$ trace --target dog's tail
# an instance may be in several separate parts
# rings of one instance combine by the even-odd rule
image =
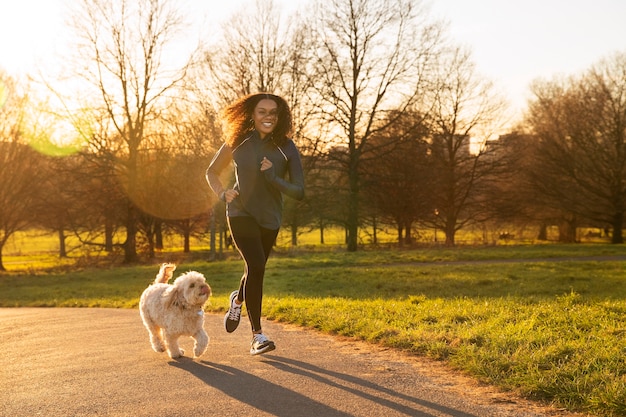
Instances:
[[[172,278],[174,270],[176,269],[176,265],[175,264],[167,263],[163,263],[160,268],[159,272],[156,276],[154,283],[166,283]]]

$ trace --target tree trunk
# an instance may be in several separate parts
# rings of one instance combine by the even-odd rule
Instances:
[[[456,231],[455,229],[456,219],[448,219],[445,226],[445,238],[446,236],[445,244],[446,246],[451,247],[455,246],[455,235]]]
[[[154,259],[155,257],[155,242],[154,244],[155,239],[155,235],[153,229],[146,234],[146,235],[148,243],[148,255],[149,259]]]
[[[109,253],[113,251],[113,226],[111,220],[107,218],[106,220],[105,218],[105,251]]]
[[[289,216],[290,218],[290,222],[291,242],[291,246],[295,248],[298,244],[298,234],[299,220],[298,211],[293,209],[293,213]]]
[[[2,252],[3,246],[4,245],[0,246],[0,271],[6,271],[6,269],[3,264],[2,256]]]
[[[161,220],[155,220],[155,248],[158,250],[162,250],[164,246],[163,245],[163,234],[162,229],[163,221]]]
[[[542,241],[546,241],[548,240],[547,233],[547,224],[543,223],[542,223],[539,228],[539,232],[537,238],[538,240]]]
[[[190,232],[189,228],[186,228],[184,232],[184,253],[189,253],[190,251]]]
[[[294,223],[291,228],[291,245],[295,247],[298,245],[298,238],[297,233],[298,229],[296,225]]]
[[[372,220],[373,230],[373,241],[372,243],[376,245],[378,243],[377,240],[377,223],[376,216],[374,215]]]
[[[411,223],[407,223],[406,225],[405,223],[405,242],[408,246],[412,245],[412,244]]]
[[[216,220],[213,210],[210,210],[209,217],[210,215],[209,226],[210,230],[209,237],[209,246],[210,260],[215,260],[217,252],[216,249]],[[220,239],[220,247],[221,245],[221,237]]]
[[[624,212],[617,212],[613,218],[613,222],[612,226],[613,230],[611,242],[613,244],[624,244],[623,234],[623,230]]]
[[[559,225],[559,237],[558,239],[560,243],[576,243],[576,219],[563,219]]]
[[[358,181],[356,172],[352,172],[350,175],[350,188],[348,200],[347,236],[347,249],[349,252],[353,252],[357,251],[358,235],[358,220],[359,216],[358,207]]]
[[[136,248],[136,237],[137,231],[136,218],[135,207],[130,203],[128,209],[128,214],[126,222],[126,240],[124,244],[124,263],[134,263],[138,261],[138,258]]]
[[[66,245],[65,240],[65,236],[63,228],[58,229],[59,249],[59,257],[62,258],[66,258],[67,256]]]

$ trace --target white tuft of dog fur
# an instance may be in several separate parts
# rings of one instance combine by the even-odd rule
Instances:
[[[156,276],[154,283],[166,283],[171,279],[176,268],[176,264],[167,263],[163,263],[160,268],[159,272]]]
[[[211,295],[211,289],[203,275],[196,271],[190,271],[180,276],[171,284],[166,283],[171,279],[176,268],[175,264],[163,263],[154,281],[141,295],[139,306],[140,314],[144,325],[148,330],[153,351],[160,352],[166,351],[171,358],[177,358],[183,355],[184,351],[178,346],[178,339],[183,336],[191,336],[194,340],[194,357],[198,357],[206,351],[209,342],[209,338],[203,327],[204,323],[204,312],[203,307]]]

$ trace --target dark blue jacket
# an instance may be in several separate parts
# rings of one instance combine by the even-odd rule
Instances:
[[[244,216],[251,216],[256,219],[261,227],[276,230],[281,226],[283,205],[282,194],[300,200],[304,198],[304,182],[302,166],[299,153],[293,141],[289,139],[280,147],[273,142],[271,135],[262,140],[257,132],[255,131],[234,148],[225,144],[217,151],[206,172],[206,178],[211,188],[220,199],[224,200],[224,188],[220,179],[220,175],[230,162],[234,162],[235,178],[235,183],[232,188],[239,192],[239,196],[227,205],[227,216],[231,217]],[[261,162],[265,156],[272,162],[273,167],[265,171],[260,170]]]

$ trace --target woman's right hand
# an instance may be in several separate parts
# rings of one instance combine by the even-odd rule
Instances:
[[[224,195],[226,203],[229,203],[233,201],[239,194],[239,192],[233,189],[229,189],[224,192]]]

